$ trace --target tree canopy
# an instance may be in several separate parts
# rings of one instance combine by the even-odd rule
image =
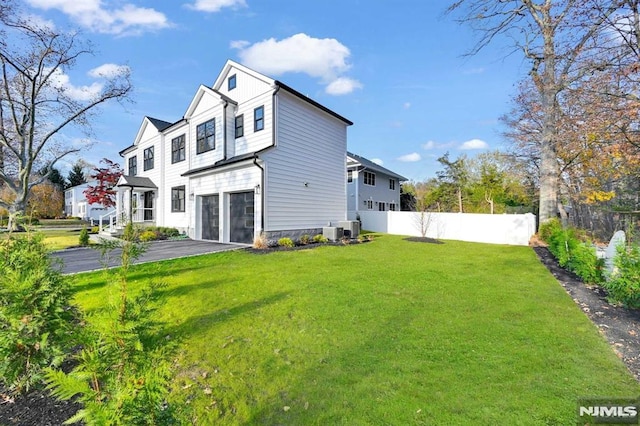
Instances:
[[[70,90],[66,83],[66,73],[77,65],[79,58],[93,54],[90,44],[81,39],[77,32],[58,30],[46,24],[30,20],[15,9],[15,3],[4,1],[0,10],[0,31],[3,37],[0,43],[0,161],[0,181],[11,196],[0,198],[0,207],[6,208],[10,215],[9,227],[13,226],[15,217],[24,214],[32,189],[47,179],[48,172],[38,176],[34,171],[54,167],[59,160],[82,149],[66,141],[61,131],[73,128],[88,135],[91,133],[91,119],[99,106],[111,100],[121,101],[127,98],[132,88],[129,68],[113,65],[94,69],[93,74],[101,82],[83,90]]]

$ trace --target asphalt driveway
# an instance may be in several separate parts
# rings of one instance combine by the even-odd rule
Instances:
[[[135,263],[142,263],[186,257],[222,251],[233,250],[241,248],[246,246],[235,244],[225,244],[207,241],[185,240],[176,240],[174,241],[157,241],[149,243],[147,250]],[[53,258],[62,260],[61,270],[63,273],[68,274],[91,271],[104,268],[99,251],[91,248],[76,248],[63,250],[52,253]],[[109,267],[119,266],[119,251],[117,250],[110,255]]]

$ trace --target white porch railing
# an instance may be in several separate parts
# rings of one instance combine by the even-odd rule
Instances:
[[[128,221],[128,215],[125,211],[118,214],[117,210],[113,210],[99,217],[99,232],[101,233],[104,231],[111,233],[115,233],[117,230],[122,228]],[[152,222],[155,220],[154,215],[154,208],[136,208],[133,212],[133,223]]]

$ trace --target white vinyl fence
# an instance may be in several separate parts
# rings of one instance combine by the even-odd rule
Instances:
[[[424,229],[426,237],[439,239],[514,245],[528,245],[530,239],[536,230],[536,219],[534,214],[478,214],[470,213],[402,212],[388,211],[384,212],[372,211],[363,211],[357,212],[349,211],[349,220],[356,220],[358,214],[362,224],[362,229],[371,231],[410,236],[421,236]]]

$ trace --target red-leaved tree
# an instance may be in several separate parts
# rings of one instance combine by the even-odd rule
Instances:
[[[98,184],[94,186],[88,186],[84,194],[89,204],[101,204],[106,208],[116,206],[116,192],[114,188],[123,172],[120,165],[104,157],[100,162],[106,166],[102,167],[95,167],[91,176]]]

